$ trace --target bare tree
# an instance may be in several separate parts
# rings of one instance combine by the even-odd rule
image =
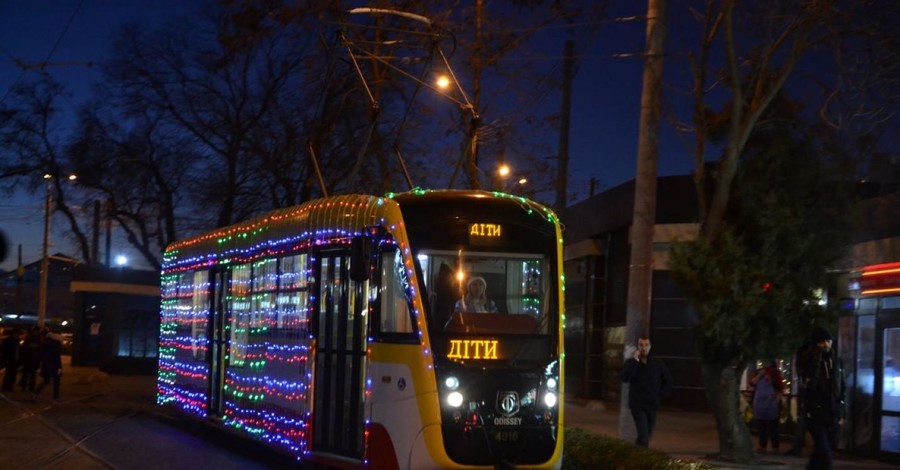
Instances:
[[[0,116],[4,117],[0,127],[0,152],[4,156],[0,161],[0,179],[8,191],[21,186],[33,191],[46,186],[53,203],[51,210],[60,212],[68,222],[69,232],[80,248],[83,259],[91,263],[91,252],[87,237],[79,223],[76,211],[69,204],[66,180],[73,170],[65,159],[63,138],[59,128],[65,119],[62,109],[65,98],[64,87],[48,76],[43,74],[37,81],[21,83],[14,89],[6,107],[0,110]]]
[[[846,68],[840,67],[841,49],[861,50],[852,32],[865,23],[852,12],[861,9],[857,3],[848,6],[835,1],[775,2],[738,2],[734,0],[707,0],[704,10],[694,12],[701,25],[700,43],[691,59],[693,108],[692,125],[688,126],[695,140],[696,178],[701,230],[688,252],[698,256],[693,261],[676,252],[675,271],[686,283],[700,313],[699,343],[705,388],[717,422],[720,454],[727,459],[744,463],[754,459],[746,427],[738,414],[737,401],[740,372],[754,358],[787,351],[796,346],[748,340],[766,332],[771,318],[753,313],[763,304],[770,311],[785,311],[780,330],[801,337],[809,322],[795,321],[811,298],[814,285],[792,284],[776,302],[762,296],[758,285],[780,274],[764,270],[789,264],[787,256],[774,250],[768,268],[750,263],[735,269],[734,279],[743,279],[723,289],[721,284],[699,282],[727,255],[745,253],[751,234],[742,234],[735,221],[750,219],[734,213],[735,179],[749,154],[760,153],[783,159],[791,153],[765,148],[776,140],[765,141],[759,133],[783,127],[784,108],[801,108],[786,98],[816,84],[824,90],[817,104],[814,97],[804,96],[816,112],[805,116],[813,123],[818,116],[833,124],[849,108],[837,106],[838,96],[847,98],[856,87],[846,87]],[[826,158],[834,158],[834,149],[847,143],[848,134],[841,137],[834,126],[826,132],[818,132],[819,165],[825,168]],[[802,269],[811,273],[801,278],[810,283],[820,281],[829,261],[821,256],[806,259]],[[888,34],[888,30],[868,27],[855,31],[867,38]],[[754,196],[763,202],[767,195],[744,192],[741,206],[752,207]],[[806,77],[797,64],[814,64],[816,73]],[[749,152],[748,144],[755,135],[760,150]],[[874,109],[867,107],[865,112],[849,111],[857,119]],[[713,175],[706,172],[709,160],[716,160]],[[837,185],[842,175],[834,174],[830,184]],[[881,75],[879,82],[885,86],[887,75]],[[793,265],[789,272],[798,272],[802,267]],[[786,228],[768,227],[773,233]],[[872,74],[879,68],[865,67]],[[806,88],[790,87],[806,83]]]

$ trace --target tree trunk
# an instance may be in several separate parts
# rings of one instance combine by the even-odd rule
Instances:
[[[711,405],[719,435],[719,450],[717,458],[726,461],[744,464],[754,463],[757,457],[753,451],[751,438],[748,428],[739,411],[739,371],[733,367],[724,367],[704,363],[702,367],[704,385],[708,401]]]

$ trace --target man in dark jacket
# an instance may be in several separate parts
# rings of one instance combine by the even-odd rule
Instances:
[[[638,346],[633,358],[629,358],[625,363],[620,374],[621,381],[629,383],[629,407],[636,426],[637,434],[636,445],[647,448],[655,425],[657,411],[661,398],[670,391],[672,380],[669,371],[662,362],[649,356],[651,345],[649,337],[643,336],[638,339]]]
[[[12,391],[15,384],[18,369],[20,361],[20,345],[19,330],[14,328],[8,334],[2,341],[2,350],[0,350],[0,359],[3,359],[1,364],[5,369],[5,373],[2,383],[2,391]]]
[[[40,365],[42,354],[42,329],[37,326],[33,326],[25,338],[25,342],[21,349],[22,365],[21,379],[19,383],[22,390],[34,392],[36,384],[36,376]]]
[[[61,344],[62,337],[56,333],[47,331],[43,345],[40,369],[42,381],[32,393],[32,401],[36,401],[42,390],[48,383],[52,383],[52,396],[54,403],[58,402],[60,393],[60,380],[62,375]]]
[[[833,462],[831,444],[833,435],[837,430],[840,421],[844,419],[844,402],[845,386],[841,361],[832,354],[832,337],[826,328],[818,328],[813,331],[811,338],[812,346],[800,357],[800,377],[806,396],[806,425],[814,443],[814,449],[806,468],[830,470]]]

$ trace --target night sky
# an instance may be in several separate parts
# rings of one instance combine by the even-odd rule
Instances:
[[[41,72],[35,68],[25,70],[16,63],[35,64],[47,61],[48,65],[44,70],[66,86],[71,95],[68,100],[73,109],[88,96],[91,83],[99,77],[98,65],[108,54],[110,38],[117,27],[130,22],[155,24],[169,16],[189,14],[198,3],[175,0],[37,0],[0,2],[0,97],[6,94],[16,81]],[[574,84],[570,149],[569,192],[575,194],[575,201],[587,198],[592,177],[599,192],[634,178],[639,106],[643,65],[640,58],[614,58],[615,54],[633,54],[643,50],[645,27],[643,21],[605,23],[593,44],[577,44],[578,66]],[[21,243],[25,264],[40,258],[43,223],[43,190],[33,194],[20,194],[10,199],[0,199],[0,229],[7,235],[10,252],[0,270],[15,269],[17,247]],[[668,124],[664,124],[659,165],[660,175],[681,174],[691,172],[692,164],[685,147]],[[643,16],[646,12],[646,2],[630,0],[613,0],[608,11],[608,17]],[[62,218],[55,218],[51,252],[78,253],[65,242]],[[670,1],[669,41],[685,41],[684,33],[677,27],[680,2]],[[548,31],[548,50],[558,50],[561,57],[564,35]],[[549,95],[541,105],[552,110],[559,110],[559,93]],[[113,251],[137,259],[124,243],[114,241]],[[537,59],[547,61],[549,67],[560,58],[551,54]],[[667,62],[667,77],[678,72]]]

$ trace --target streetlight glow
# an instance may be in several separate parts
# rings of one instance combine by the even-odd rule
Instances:
[[[447,76],[442,74],[437,77],[435,83],[438,88],[444,90],[450,87],[450,80]]]
[[[509,175],[511,171],[510,167],[506,164],[504,163],[499,166],[497,172],[499,176],[504,177],[508,176]]]
[[[128,260],[127,256],[121,255],[117,255],[115,259],[116,264],[119,266],[123,266],[127,264]]]

